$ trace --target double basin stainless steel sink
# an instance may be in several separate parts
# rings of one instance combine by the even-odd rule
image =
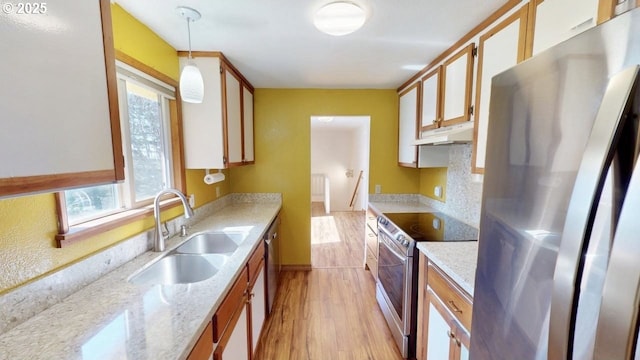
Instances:
[[[239,245],[245,240],[247,234],[243,232],[229,232],[214,231],[196,233],[187,238],[184,242],[158,259],[151,262],[130,276],[128,282],[138,285],[151,284],[187,284],[202,281],[213,277],[230,256],[237,250]]]

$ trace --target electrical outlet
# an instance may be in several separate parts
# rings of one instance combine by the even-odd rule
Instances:
[[[381,192],[381,186],[380,184],[376,184],[375,187],[375,194],[380,194]]]
[[[195,206],[195,194],[191,194],[189,197],[189,204],[193,209]]]
[[[216,193],[216,198],[219,198],[220,196],[220,187],[218,186],[217,185],[215,189]]]
[[[435,186],[434,189],[434,195],[437,197],[442,197],[442,186]]]

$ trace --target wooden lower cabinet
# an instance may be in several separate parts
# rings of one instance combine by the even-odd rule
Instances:
[[[250,358],[252,359],[258,344],[266,316],[266,299],[267,295],[266,291],[265,266],[265,247],[263,246],[256,250],[248,262],[249,274],[247,310],[249,314],[247,325],[249,333],[248,343]]]
[[[461,289],[438,268],[429,262],[428,258],[420,253],[419,281],[417,359],[423,360],[430,359],[447,359],[451,360],[468,359],[469,354],[472,302],[471,297]]]
[[[213,341],[212,343],[213,333],[212,322],[209,322],[207,326],[199,338],[196,344],[187,358],[187,360],[208,360],[212,359],[213,355]]]
[[[230,325],[222,339],[215,349],[213,359],[216,360],[236,360],[249,359],[249,353],[248,342],[249,334],[247,324],[247,310],[246,306],[241,306],[238,310],[237,314],[232,320]],[[246,301],[246,295],[243,299]]]
[[[239,277],[234,284],[214,315],[212,325],[212,337],[216,346],[213,355],[213,360],[251,360],[259,340],[266,315],[265,260],[264,262],[265,250],[264,246],[259,245],[251,256]]]
[[[377,228],[377,212],[370,207],[369,207],[366,214],[365,233],[365,268],[369,269],[374,279],[377,279],[378,273],[378,251]]]
[[[251,325],[250,323],[251,335],[251,353],[253,359],[253,354],[255,354],[265,321],[267,313],[266,293],[265,271],[264,266],[258,274],[254,285],[250,292],[250,302],[249,302]]]

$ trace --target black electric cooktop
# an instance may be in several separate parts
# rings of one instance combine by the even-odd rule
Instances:
[[[393,224],[384,225],[390,232],[394,232],[393,225],[405,233],[415,241],[473,241],[478,239],[478,230],[475,228],[445,214],[440,212],[423,212],[419,213],[386,213],[382,214]]]

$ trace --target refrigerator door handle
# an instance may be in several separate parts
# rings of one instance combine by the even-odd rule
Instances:
[[[604,283],[603,296],[598,317],[596,335],[594,359],[630,359],[635,358],[638,315],[640,303],[640,267],[638,263],[640,256],[640,242],[638,238],[640,231],[640,222],[638,218],[640,211],[640,165],[636,164],[621,212],[610,255],[609,263]]]
[[[623,124],[622,118],[629,103],[629,99],[638,75],[639,66],[632,66],[613,76],[609,82],[592,128],[578,172],[570,201],[564,226],[554,274],[550,318],[548,358],[552,360],[572,359],[573,335],[583,267],[584,255],[588,246],[597,207],[605,180],[608,168],[611,163]]]

